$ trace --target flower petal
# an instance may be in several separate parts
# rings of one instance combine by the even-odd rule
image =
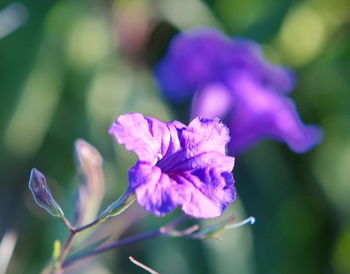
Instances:
[[[315,145],[319,143],[322,137],[320,129],[315,126],[305,126],[301,121],[292,100],[282,95],[260,86],[247,75],[241,75],[241,77],[235,77],[232,81],[232,87],[236,93],[234,110],[232,113],[230,122],[232,126],[231,132],[232,140],[230,147],[231,151],[236,155],[249,147],[254,143],[264,138],[269,137],[279,141],[287,143],[292,150],[299,153],[305,152]]]
[[[189,170],[201,169],[202,168],[209,167],[214,168],[219,171],[224,171],[231,172],[234,166],[235,158],[219,153],[215,151],[210,151],[212,152],[206,152],[185,160],[185,161],[178,163],[176,168],[178,171]]]
[[[196,218],[211,218],[220,216],[226,207],[236,198],[236,194],[234,186],[234,182],[232,174],[228,172],[221,172],[213,168],[204,168],[202,169],[198,169],[191,172],[184,172],[171,175],[170,177],[185,187],[185,199],[182,204],[182,209],[186,214]]]
[[[234,163],[234,158],[225,155],[225,147],[229,140],[229,135],[227,127],[220,122],[219,119],[213,119],[195,118],[189,125],[187,128],[182,128],[178,133],[178,137],[181,143],[178,149],[166,154],[157,164],[164,172],[175,172],[206,167],[214,167],[222,171],[231,171]],[[176,140],[175,133],[171,133],[172,140]]]
[[[219,31],[213,28],[199,28],[177,34],[171,42],[169,49],[164,57],[157,66],[155,70],[155,75],[161,90],[167,99],[176,103],[180,103],[185,100],[190,99],[196,89],[207,84],[217,80],[222,77],[223,72],[226,68],[230,58],[227,57],[231,55],[231,40],[227,38]]]
[[[138,161],[135,166],[129,169],[129,185],[131,189],[135,191],[138,202],[144,209],[153,213],[158,216],[161,216],[172,211],[174,209],[184,201],[184,195],[183,186],[179,184],[175,181],[170,179],[168,175],[162,172],[159,167],[150,165],[149,163]]]
[[[286,68],[269,63],[264,58],[262,49],[257,43],[252,40],[243,39],[239,38],[240,39],[234,38],[232,45],[232,51],[233,55],[232,62],[232,68],[239,73],[246,72],[261,86],[280,93],[288,93],[294,88],[295,78],[291,70]]]
[[[226,171],[231,172],[233,168],[234,164],[235,158],[231,157],[215,151],[204,152],[200,154],[196,155],[192,157],[188,157],[188,151],[182,150],[170,156],[165,158],[157,163],[157,166],[161,168],[163,172],[168,173],[187,171],[201,168],[210,167],[215,168],[220,171]]]
[[[147,161],[152,163],[157,159],[159,154],[165,153],[168,149],[170,141],[170,134],[166,124],[153,118],[144,117],[144,116],[138,113],[132,113],[119,116],[119,117],[113,124],[109,130],[109,133],[115,137],[120,144],[124,144],[127,150],[132,151],[137,154],[137,155],[141,161]]]
[[[231,105],[232,97],[231,92],[228,88],[221,84],[215,83],[216,84],[211,84],[196,92],[192,102],[192,112],[191,116],[194,117],[198,116],[199,117],[207,118],[224,117],[227,113]]]
[[[291,71],[285,68],[271,64],[265,60],[260,46],[253,41],[244,39],[230,39],[217,29],[211,28],[196,28],[177,34],[172,40],[164,58],[158,64],[155,69],[155,76],[161,90],[166,99],[176,103],[180,103],[191,98],[196,91],[214,83],[224,82],[230,72],[235,71],[240,72],[244,71],[249,73],[260,85],[281,93],[287,93],[291,91],[294,86],[295,79]]]
[[[199,154],[203,152],[216,151],[220,153],[225,154],[225,145],[230,141],[229,131],[227,127],[217,118],[213,119],[200,118],[196,118],[191,121],[186,130],[182,131],[181,137],[181,142],[184,148],[185,147],[189,157],[192,157]]]

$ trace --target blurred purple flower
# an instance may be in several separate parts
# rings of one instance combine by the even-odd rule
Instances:
[[[195,118],[188,126],[176,121],[164,123],[154,118],[146,117],[138,113],[121,115],[110,128],[109,133],[115,137],[119,143],[125,145],[126,149],[135,153],[139,159],[134,167],[129,170],[129,187],[135,192],[139,204],[146,210],[152,212],[157,216],[161,216],[180,206],[185,213],[196,218],[210,218],[220,216],[229,203],[235,199],[234,179],[231,173],[234,163],[234,158],[225,155],[225,147],[230,139],[228,129],[217,119]]]
[[[318,126],[304,126],[299,118],[293,103],[286,95],[294,86],[293,74],[288,69],[273,65],[264,60],[260,47],[252,41],[239,39],[229,39],[217,30],[208,28],[185,31],[174,38],[167,53],[157,66],[155,70],[156,79],[165,98],[175,103],[180,103],[193,98],[192,105],[192,116],[211,118],[218,117],[225,118],[230,127],[231,139],[229,149],[235,155],[247,149],[263,138],[271,138],[285,143],[294,151],[300,153],[308,150],[319,142],[322,134]]]

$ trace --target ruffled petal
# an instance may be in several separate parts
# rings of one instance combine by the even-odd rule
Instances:
[[[109,130],[109,133],[117,139],[119,143],[125,145],[126,149],[135,153],[141,161],[153,162],[158,159],[159,155],[165,154],[168,149],[170,142],[170,133],[166,124],[153,118],[144,117],[144,116],[138,113],[132,113],[119,116],[119,117],[113,124]]]
[[[169,177],[184,186],[185,195],[185,199],[182,203],[182,209],[186,214],[196,218],[212,218],[220,216],[224,210],[231,202],[235,200],[236,196],[233,177],[231,173],[227,172],[221,172],[214,168],[205,168],[201,169],[198,169],[191,172],[187,172],[177,173]]]
[[[272,64],[268,62],[264,59],[262,48],[257,43],[252,40],[238,38],[234,38],[232,45],[232,51],[233,55],[232,60],[232,73],[239,73],[246,72],[261,86],[280,93],[287,93],[291,91],[295,84],[295,79],[294,75],[290,69]]]
[[[149,163],[138,161],[135,166],[129,169],[129,185],[132,190],[135,191],[138,203],[146,210],[149,211],[158,216],[164,215],[170,212],[183,202],[185,194],[183,190],[183,186],[179,184],[175,181],[170,179],[168,175],[162,172],[159,167],[150,165]]]
[[[181,144],[179,139],[179,135],[186,127],[187,126],[178,121],[167,122],[166,124],[171,137],[169,143],[168,149],[167,149],[166,153],[163,154],[163,157],[166,157],[167,155],[171,155],[175,153],[180,150],[181,150]]]
[[[236,77],[232,82],[232,87],[235,91],[236,96],[235,99],[234,111],[231,116],[231,132],[232,140],[230,148],[234,155],[240,153],[255,143],[264,138],[272,138],[278,141],[284,142],[295,152],[302,153],[310,149],[321,141],[322,137],[321,130],[315,126],[307,126],[302,123],[299,117],[294,104],[292,100],[282,95],[260,86],[247,75],[242,75],[240,78]]]
[[[156,67],[155,72],[156,79],[163,94],[169,100],[176,103],[180,103],[185,100],[190,99],[197,88],[220,79],[229,62],[231,53],[231,40],[226,37],[219,31],[213,28],[199,28],[180,33],[171,41],[169,49],[164,57]]]
[[[220,153],[225,154],[226,144],[230,141],[229,130],[218,118],[213,119],[199,118],[197,117],[191,121],[187,128],[182,133],[180,137],[182,146],[185,147],[189,158],[205,152],[215,151]]]
[[[231,171],[234,163],[234,158],[225,155],[225,147],[229,140],[229,135],[227,127],[220,122],[219,119],[213,119],[195,118],[189,125],[187,128],[182,128],[177,130],[178,138],[172,138],[173,143],[176,139],[181,143],[176,145],[176,147],[180,144],[180,148],[171,152],[166,154],[163,158],[158,161],[157,165],[161,168],[163,172],[173,172],[196,169],[210,166],[222,171]],[[175,132],[170,135],[176,137]]]
[[[234,166],[235,158],[231,157],[215,151],[206,152],[196,155],[192,157],[188,157],[188,151],[182,150],[170,156],[165,158],[156,164],[161,168],[163,172],[169,173],[186,171],[208,167],[216,168],[218,170],[231,172]]]

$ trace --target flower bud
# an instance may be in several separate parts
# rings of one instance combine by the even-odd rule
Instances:
[[[82,139],[78,139],[75,143],[75,157],[77,169],[79,173],[80,183],[75,198],[74,221],[76,225],[87,222],[91,219],[95,218],[100,206],[103,196],[105,187],[104,184],[104,179],[102,167],[103,159],[97,149]]]
[[[64,215],[62,210],[58,204],[56,202],[52,196],[49,188],[47,184],[45,176],[40,172],[37,169],[33,168],[31,172],[30,178],[29,181],[29,188],[31,191],[33,195],[35,201],[39,206],[43,208],[52,215],[57,217],[61,217]]]

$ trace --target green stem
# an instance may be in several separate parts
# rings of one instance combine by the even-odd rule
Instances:
[[[63,272],[63,270],[62,265],[67,256],[68,255],[73,242],[74,236],[75,238],[76,233],[72,232],[71,232],[63,248],[59,258],[58,259],[54,266],[54,272],[55,274],[59,274]]]
[[[85,225],[78,227],[74,227],[66,217],[62,213],[60,217],[64,224],[67,228],[69,230],[70,234],[63,248],[59,257],[54,266],[54,273],[58,274],[62,273],[63,269],[62,265],[67,256],[68,255],[72,245],[74,237],[81,232],[86,230],[106,220],[111,217],[116,216],[120,214],[132,205],[136,198],[135,194],[128,188],[118,200],[114,202],[110,205],[93,221]]]

